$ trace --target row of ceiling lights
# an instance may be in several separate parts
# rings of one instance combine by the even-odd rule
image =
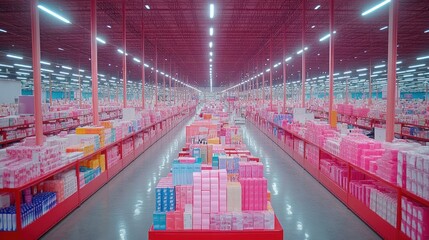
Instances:
[[[364,16],[367,15],[371,13],[389,3],[390,3],[391,0],[384,0],[384,1],[365,11],[360,15]],[[247,80],[243,80],[242,82],[222,91],[223,92],[225,92],[240,86],[264,74],[263,71],[255,76]],[[328,33],[320,38],[318,42],[321,42],[331,37],[331,33]],[[427,66],[424,64],[419,64],[415,65],[409,66],[409,68],[414,68]],[[301,49],[296,52],[297,55],[301,54],[303,51],[307,51],[309,47],[304,47],[304,49]],[[417,57],[416,60],[420,60],[429,59],[429,56],[425,56],[421,57]],[[282,64],[281,61],[273,66],[275,68]],[[291,57],[287,57],[284,62],[287,62],[293,58]],[[367,70],[366,68],[364,69],[357,69],[356,71],[358,72]],[[322,5],[318,5],[313,9],[318,10],[321,6]],[[386,65],[381,65],[375,66],[375,68],[385,67],[384,66]],[[389,27],[386,26],[379,29],[381,30],[381,31],[386,29]],[[343,73],[346,74],[350,74],[351,72],[352,71],[347,71]],[[429,33],[429,29],[424,31],[424,33]],[[268,72],[272,70],[269,68],[264,72]],[[366,76],[366,74],[359,74],[359,76]],[[338,75],[340,73],[335,73],[334,76]],[[336,31],[333,31],[333,34],[336,34]],[[397,64],[402,63],[400,60]],[[311,28],[315,28],[314,24]],[[377,75],[371,75],[371,77],[375,76]],[[322,76],[318,78],[320,78],[325,76]],[[317,77],[312,79],[317,79]],[[309,80],[311,79],[306,79]]]
[[[213,52],[212,50],[213,46],[213,42],[211,37],[210,39],[209,46],[209,72],[210,88],[210,92],[214,91],[213,90]],[[209,5],[209,15],[210,19],[213,19],[214,17],[214,4],[212,3],[210,4]],[[209,28],[209,33],[210,37],[214,36],[214,28],[212,27]]]
[[[39,3],[38,8],[43,11],[67,24],[72,24],[71,21],[52,10],[41,4],[40,5]],[[157,68],[156,72],[171,78],[173,80],[182,84],[187,87],[199,92],[201,92],[200,90],[173,77],[168,75],[161,71],[161,73]],[[22,57],[17,55],[11,54],[6,54],[7,57],[21,60],[24,58]],[[96,39],[99,43],[106,44],[106,40],[100,37],[96,37]],[[20,67],[31,68],[31,66],[27,65],[17,64],[13,64],[16,66]],[[133,56],[133,60],[138,63],[141,63],[141,60]],[[53,70],[47,69],[43,69],[42,67],[41,71],[49,72],[53,72]],[[46,65],[52,65],[48,62],[42,61],[39,63]],[[7,67],[12,67],[14,66],[4,64],[0,64],[0,66]],[[120,54],[124,54],[123,50],[121,49],[117,49],[117,50]],[[65,66],[61,67],[68,70],[70,70],[73,68]],[[7,33],[7,30],[1,29],[0,28],[0,32]],[[150,6],[146,4],[145,7],[148,10],[150,10]],[[5,75],[0,75],[0,77],[4,78],[8,77]],[[149,65],[145,64],[143,65],[149,69]],[[64,51],[62,47],[57,50]],[[84,72],[84,70],[79,69],[80,72]],[[107,25],[108,28],[113,28],[109,25]],[[128,57],[128,53],[124,53],[127,55]],[[152,66],[151,70],[154,70]],[[18,78],[22,78],[24,77],[20,77]],[[25,79],[20,79],[23,80]]]

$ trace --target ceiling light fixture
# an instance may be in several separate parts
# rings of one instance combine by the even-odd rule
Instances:
[[[210,27],[209,32],[210,36],[213,36],[214,32],[214,31],[213,27]]]
[[[322,5],[317,5],[314,9],[314,10],[318,10],[321,6]]]
[[[101,38],[97,37],[96,36],[96,40],[101,43],[104,44],[106,44],[106,41]]]
[[[365,11],[360,15],[364,16],[367,15],[372,12],[380,8],[389,3],[390,3],[390,0],[386,0],[382,2],[369,9]]]
[[[213,52],[209,52],[209,55],[212,56],[213,56]]]
[[[366,71],[369,69],[365,68],[361,68],[363,69],[358,69],[355,71],[359,72]]]
[[[319,39],[320,43],[321,42],[327,39],[332,35],[330,34],[328,34]],[[336,34],[336,31],[333,31],[334,34]]]
[[[62,66],[62,68],[70,70],[72,70],[72,68],[67,66]]]
[[[134,57],[133,60],[136,62],[140,63],[142,61],[139,59]]]
[[[111,29],[112,28],[111,25],[107,25],[107,28]]]
[[[151,9],[149,5],[147,4],[146,3],[145,7],[148,11],[149,10]]]
[[[313,25],[311,27],[312,29],[316,27],[317,26]]]
[[[384,30],[388,28],[388,26],[385,26],[379,29],[380,31]]]
[[[40,61],[41,64],[47,65],[51,65],[51,63],[43,61]]]
[[[381,68],[385,67],[385,64],[381,64],[383,65],[377,65],[373,67],[375,68],[378,69],[376,68]]]
[[[425,30],[424,33],[429,33],[429,29],[427,30]],[[0,30],[1,30],[1,29],[0,28]]]
[[[9,54],[5,55],[10,58],[18,59],[22,60],[23,58],[23,57],[15,55]]]
[[[1,64],[0,63],[0,67],[13,68],[15,67],[11,65]]]
[[[14,64],[14,66],[22,67],[27,68],[32,68],[32,66],[28,65],[18,64]]]
[[[344,72],[344,74],[351,74],[353,72],[351,71],[348,71]]]
[[[7,31],[3,29],[0,29],[0,33],[1,32],[7,33]]]
[[[54,71],[53,70],[45,69],[41,68],[41,71],[53,73]]]
[[[424,57],[420,57],[416,58],[416,60],[420,60],[429,59],[429,56],[422,56]]]
[[[212,20],[214,17],[214,4],[210,4],[209,7],[209,15]]]
[[[67,19],[63,17],[51,10],[42,5],[40,5],[39,3],[38,8],[60,20],[66,23],[71,24],[71,22]]]
[[[427,65],[425,64],[420,64],[416,65],[412,65],[407,68],[414,68],[423,67]]]
[[[302,53],[303,51],[303,49],[299,50],[297,53],[298,55]],[[304,50],[308,50],[308,47],[305,47]]]
[[[62,48],[58,48],[58,50],[63,51],[65,50]]]
[[[209,48],[212,48],[213,46],[213,42],[209,42]]]

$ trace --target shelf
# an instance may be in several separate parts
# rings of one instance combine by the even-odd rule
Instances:
[[[397,239],[398,230],[383,219],[363,203],[359,200],[350,194],[348,200],[348,207],[358,216],[366,223],[376,232],[385,239]]]
[[[85,185],[79,190],[79,194],[80,200],[81,203],[85,201],[93,194],[105,184],[106,184],[108,180],[107,175],[107,171],[105,171]]]
[[[417,140],[415,141],[429,142],[429,138],[423,138],[419,137],[406,134],[400,134],[401,136],[406,138],[408,139]]]
[[[323,173],[321,171],[319,175],[319,180],[322,185],[326,188],[342,202],[345,204],[347,204],[347,192],[342,188],[335,182]]]
[[[120,160],[116,162],[116,164],[107,167],[107,172],[108,178],[109,180],[113,178],[123,169],[122,166],[122,160]]]
[[[275,225],[273,230],[244,230],[240,231],[236,230],[232,231],[226,231],[204,230],[174,230],[164,231],[160,230],[154,231],[152,225],[148,233],[148,240],[176,240],[181,239],[216,240],[220,239],[225,240],[268,240],[283,240],[283,229],[276,216],[275,217]]]
[[[312,175],[315,179],[319,179],[319,168],[320,167],[316,166],[306,159],[305,158],[304,165],[304,169]]]

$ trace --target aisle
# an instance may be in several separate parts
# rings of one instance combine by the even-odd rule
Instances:
[[[159,178],[167,175],[170,169],[170,163],[173,158],[177,156],[179,151],[185,144],[185,126],[190,124],[194,118],[181,123],[174,129],[157,142],[126,168],[106,185],[97,192],[89,199],[72,213],[41,238],[44,239],[95,239],[111,240],[122,239],[147,239],[147,232],[152,222],[152,214],[155,208],[155,195],[154,190]]]
[[[269,190],[271,191],[273,207],[284,229],[284,237],[291,240],[298,239],[317,239],[342,240],[363,239],[367,240],[372,239],[380,239],[380,237],[346,207],[335,197],[302,168],[288,155],[253,125],[248,122],[243,127],[243,134],[244,142],[255,156],[260,156],[265,166],[265,175],[268,180],[269,186]]]

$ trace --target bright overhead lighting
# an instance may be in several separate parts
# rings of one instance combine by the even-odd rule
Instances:
[[[210,57],[209,62],[212,62],[212,59]]]
[[[344,74],[351,74],[353,72],[351,71],[348,71],[344,72]]]
[[[106,41],[98,37],[96,37],[96,40],[101,43],[104,44],[106,44]]]
[[[317,5],[314,9],[316,10],[320,8],[321,6],[322,5]]]
[[[83,77],[83,75],[76,74],[72,74],[72,76],[79,77]],[[60,71],[60,73],[61,73],[61,72]]]
[[[29,72],[33,72],[33,70],[29,69],[18,69],[21,71]]]
[[[213,42],[209,42],[209,47],[212,48],[213,46]]]
[[[56,79],[61,80],[65,80],[65,78],[63,77],[56,77]]]
[[[124,54],[123,50],[121,49],[117,49],[118,52],[122,54]]]
[[[330,34],[328,34],[319,39],[320,42],[323,41],[327,39],[332,35]],[[333,31],[334,34],[336,34],[336,31]]]
[[[41,64],[47,65],[51,65],[51,63],[43,61],[40,61]]]
[[[42,5],[38,5],[38,8],[44,11],[52,16],[53,16],[58,19],[66,23],[71,24],[71,22],[67,19],[63,17],[49,9]]]
[[[213,52],[209,52],[209,55],[212,56],[213,56]]]
[[[69,75],[69,73],[61,71],[58,73],[62,74]]]
[[[417,64],[419,65],[414,65],[407,67],[410,68],[414,68],[423,67],[427,65],[425,64]]]
[[[291,60],[292,58],[293,57],[289,57],[285,59],[285,62],[287,62]]]
[[[363,69],[358,69],[355,71],[359,72],[366,71],[369,69],[365,68],[361,68]]]
[[[361,15],[364,16],[376,10],[389,3],[390,3],[390,0],[384,0],[384,1],[367,10],[362,13]]]
[[[0,33],[1,32],[7,33],[7,31],[3,29],[0,29]]]
[[[425,30],[424,33],[429,33],[429,29],[427,30]],[[0,30],[1,30],[1,29],[0,28]]]
[[[302,49],[298,51],[297,54],[301,54],[303,51],[303,49]],[[305,47],[304,50],[308,50],[308,47]]]
[[[13,58],[22,60],[23,58],[23,57],[15,55],[9,54],[5,55],[10,58]]]
[[[359,74],[359,76],[366,76],[368,74],[365,73],[363,74]]]
[[[7,78],[9,76],[5,75],[0,75],[1,78]]]
[[[416,60],[420,60],[429,59],[429,56],[422,56],[424,57],[420,57],[416,58]]]
[[[53,73],[54,71],[53,70],[45,69],[41,68],[41,71],[49,72]]]
[[[67,66],[62,66],[62,68],[70,70],[72,70],[72,68]]]
[[[63,51],[65,50],[62,48],[58,48],[58,50]]]
[[[213,27],[210,27],[209,32],[210,36],[213,36],[214,32],[214,31]]]
[[[378,69],[376,68],[381,68],[385,67],[385,64],[381,64],[383,65],[377,65],[373,67],[375,68]]]
[[[27,68],[32,68],[32,66],[28,65],[18,64],[14,64],[14,66],[22,67]]]
[[[147,10],[150,10],[150,6],[146,4],[145,7]]]
[[[148,68],[149,68],[149,65],[145,63],[144,66]]]
[[[134,57],[133,60],[136,62],[140,63],[142,61],[139,59]]]
[[[387,29],[388,27],[389,26],[385,26],[381,28],[378,30],[382,30],[380,31]]]
[[[21,75],[30,75],[30,73],[24,72],[16,72],[16,74]]]
[[[79,69],[79,72],[85,72],[85,70],[81,69]]]
[[[338,73],[334,73],[333,76],[338,76],[340,74]]]
[[[27,80],[27,78],[23,77],[17,77],[17,79],[22,80]]]
[[[413,77],[415,75],[411,74],[406,74],[408,75],[403,75],[404,78],[409,77]]]
[[[317,26],[313,25],[311,27],[312,29],[316,27]]]
[[[214,17],[214,4],[210,4],[209,7],[209,15],[212,20]]]
[[[0,67],[13,68],[15,67],[11,65],[1,64],[0,63]]]
[[[112,27],[110,25],[106,25],[108,26],[106,27],[111,29]]]

